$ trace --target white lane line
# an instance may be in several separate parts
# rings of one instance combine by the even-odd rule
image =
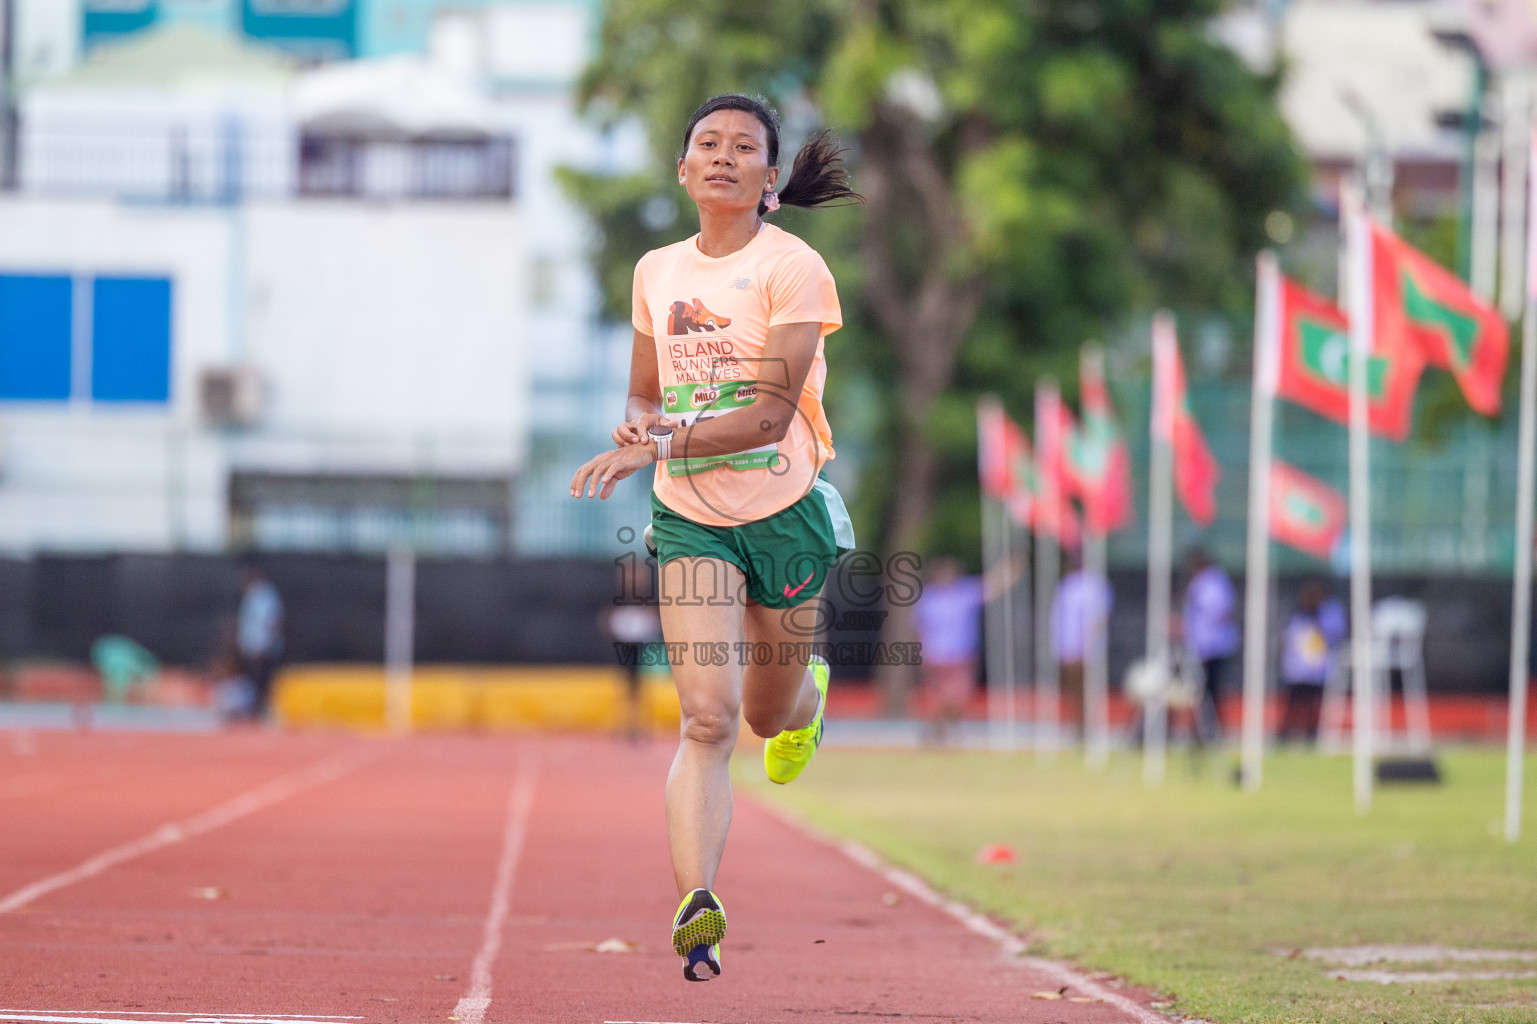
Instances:
[[[63,1010],[55,1012],[19,1013],[12,1010],[0,1010],[0,1021],[43,1021],[55,1024],[125,1024],[130,1021],[134,1024],[335,1024],[339,1021],[361,1021],[360,1016],[291,1016],[286,1014],[279,1016],[256,1016],[243,1013],[216,1013],[212,1015],[182,1015],[178,1013],[157,1013],[147,1016],[83,1016]],[[95,1013],[114,1013],[118,1010],[94,1010]]]
[[[840,851],[851,860],[880,876],[889,883],[921,901],[938,909],[974,933],[996,942],[1011,961],[1040,972],[1091,997],[1116,1007],[1140,1024],[1170,1024],[1172,1018],[1158,1013],[1129,998],[1102,985],[1066,964],[1025,954],[1027,944],[1004,927],[960,902],[943,896],[916,874],[887,864],[878,854],[861,844],[824,835],[780,807],[761,801],[753,801],[757,806],[806,836]]]
[[[1483,961],[1537,961],[1537,950],[1470,948],[1430,945],[1388,945],[1379,944],[1350,947],[1324,947],[1302,949],[1301,954],[1306,957],[1345,967],[1361,967],[1383,962]]]
[[[201,1022],[233,1020],[245,1021],[250,1024],[275,1020],[287,1021],[291,1024],[308,1024],[315,1021],[341,1021],[366,1019],[358,1016],[295,1014],[189,1013],[177,1011],[99,1010],[71,1011],[0,1008],[0,1014],[42,1014],[73,1015],[70,1019],[77,1019],[81,1016],[109,1014],[126,1019],[149,1016],[174,1017],[189,1022]]]
[[[451,1017],[464,1024],[482,1024],[491,1000],[492,988],[492,969],[501,947],[503,930],[508,916],[512,887],[525,838],[536,786],[539,766],[538,753],[534,750],[524,755],[516,771],[516,780],[510,796],[508,817],[503,836],[502,851],[492,892],[491,904],[484,928],[482,945],[473,962],[469,989],[455,1006]]]
[[[74,1011],[0,1008],[0,1014],[40,1014],[73,1015],[70,1019],[77,1019],[81,1016],[109,1014],[126,1019],[149,1016],[174,1017],[187,1022],[198,1022],[202,1024],[211,1021],[239,1020],[252,1024],[277,1020],[298,1024],[311,1024],[315,1021],[341,1021],[366,1019],[359,1016],[296,1014],[200,1013],[188,1013],[179,1011],[91,1010]]]
[[[1496,980],[1526,980],[1537,978],[1537,972],[1523,971],[1475,971],[1461,972],[1453,971],[1399,972],[1376,970],[1342,969],[1328,972],[1335,978],[1346,981],[1378,983],[1384,985],[1400,983],[1435,983],[1459,981]]]
[[[88,859],[74,868],[27,885],[0,900],[0,914],[10,913],[45,895],[104,872],[117,865],[160,848],[204,834],[292,796],[308,788],[334,780],[352,771],[376,755],[369,751],[348,750],[328,757],[308,767],[270,781],[192,818],[166,824],[145,836],[112,848]]]

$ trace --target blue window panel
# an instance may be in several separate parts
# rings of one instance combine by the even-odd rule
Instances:
[[[71,278],[58,276],[0,275],[0,400],[61,401],[69,399],[71,392],[71,336],[73,293]]]
[[[166,402],[169,398],[171,339],[171,281],[164,278],[97,277],[93,284],[91,384],[91,397],[97,401]]]
[[[358,55],[359,0],[241,0],[241,26],[246,36],[297,55],[313,59],[345,59]],[[410,6],[423,7],[423,0],[416,0]]]
[[[101,44],[114,42],[127,35],[148,27],[157,21],[160,13],[158,0],[114,0],[108,3],[86,1],[82,12],[81,23],[84,46],[86,52]]]

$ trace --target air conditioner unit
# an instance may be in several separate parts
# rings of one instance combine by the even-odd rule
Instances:
[[[199,384],[200,411],[205,422],[212,426],[235,427],[253,427],[261,417],[266,401],[266,386],[259,372],[252,366],[206,367],[201,374]]]

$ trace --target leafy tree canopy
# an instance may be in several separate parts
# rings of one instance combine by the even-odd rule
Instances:
[[[877,532],[887,548],[949,549],[971,559],[977,551],[974,398],[980,391],[997,391],[1015,416],[1027,422],[1035,377],[1054,372],[1072,394],[1080,342],[1110,336],[1136,314],[1160,305],[1243,320],[1252,302],[1252,262],[1268,212],[1298,208],[1305,171],[1274,103],[1275,81],[1252,72],[1208,32],[1216,0],[608,0],[599,56],[582,81],[582,100],[596,117],[638,115],[650,131],[655,172],[625,180],[567,173],[568,187],[593,214],[602,232],[598,260],[609,312],[627,319],[632,265],[646,249],[690,235],[697,226],[671,171],[688,113],[710,95],[731,90],[764,94],[786,115],[785,167],[801,134],[826,124],[850,146],[854,183],[869,199],[867,207],[778,215],[824,254],[838,279],[847,325],[830,343],[830,397],[836,429],[840,403],[875,395],[874,439],[856,510],[867,546]]]

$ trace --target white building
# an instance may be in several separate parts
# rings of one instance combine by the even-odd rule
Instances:
[[[376,550],[405,540],[436,552],[494,553],[510,547],[513,489],[525,459],[530,415],[527,232],[506,165],[501,185],[432,192],[433,174],[416,174],[403,184],[399,168],[447,168],[447,181],[463,181],[465,161],[435,159],[511,147],[506,136],[435,138],[432,129],[391,139],[387,151],[407,163],[379,160],[364,135],[356,139],[365,164],[394,167],[382,198],[362,175],[354,188],[304,189],[304,117],[322,118],[324,107],[295,108],[299,82],[285,65],[245,51],[213,62],[186,26],[151,33],[27,94],[24,102],[23,189],[0,202],[0,550],[223,550],[228,544],[323,550]]]

